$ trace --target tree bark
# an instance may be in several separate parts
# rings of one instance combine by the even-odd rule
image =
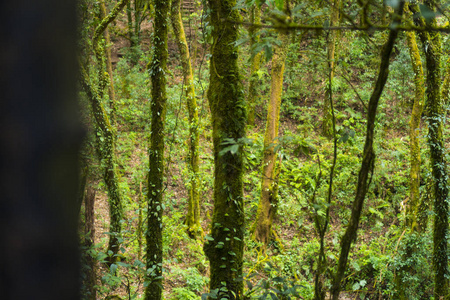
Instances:
[[[433,255],[435,278],[435,299],[447,298],[448,292],[448,280],[446,277],[448,274],[447,243],[448,225],[448,177],[444,152],[443,129],[443,120],[445,115],[443,111],[443,105],[441,97],[441,66],[440,61],[442,52],[440,32],[420,32],[419,34],[424,50],[427,70],[426,83],[427,88],[425,94],[427,99],[425,108],[427,113],[428,131],[428,143],[430,150],[431,165],[433,178],[434,206],[434,211],[435,215],[434,219],[433,240],[434,244]],[[414,21],[421,26],[428,26],[435,27],[437,24],[435,17],[431,17],[426,22],[424,18],[420,17],[416,17]],[[432,0],[423,2],[430,9],[436,12],[436,2]],[[418,5],[410,5],[410,9],[416,16],[420,16],[420,11]]]
[[[258,81],[258,76],[257,72],[259,71],[261,63],[261,58],[262,54],[260,52],[251,57],[251,66],[249,84],[247,101],[248,113],[248,125],[254,125],[255,119],[255,111],[259,96],[257,89]],[[251,9],[251,16],[250,21],[252,24],[259,25],[261,22],[261,8],[254,4]],[[255,33],[255,27],[250,25],[249,30],[250,42],[250,49],[252,50],[254,46],[259,40]]]
[[[92,187],[88,187],[85,199],[85,238],[84,245],[86,249],[90,249],[94,245],[95,227],[95,217],[94,213],[95,201],[95,196],[96,192]],[[90,255],[89,252],[85,254],[87,266],[90,267],[86,273],[86,279],[85,279],[87,290],[86,298],[90,300],[96,300],[96,287],[95,287],[97,279],[96,276],[96,259]]]
[[[374,131],[375,125],[375,120],[378,103],[388,77],[389,71],[389,59],[396,39],[398,34],[397,30],[391,30],[389,34],[388,40],[384,46],[381,55],[381,60],[379,72],[376,84],[369,101],[367,121],[367,127],[366,138],[361,166],[359,173],[355,199],[352,206],[352,211],[348,226],[341,240],[340,253],[337,269],[331,290],[332,300],[338,300],[341,288],[341,283],[344,277],[347,266],[347,262],[350,249],[352,243],[356,238],[360,217],[368,187],[369,172],[373,169],[375,154],[373,148]],[[394,21],[396,24],[403,13],[404,2],[401,0],[396,11],[397,18]]]
[[[185,90],[189,119],[189,132],[188,155],[188,171],[189,175],[188,190],[188,210],[186,218],[186,224],[188,227],[189,235],[194,238],[203,235],[203,231],[200,224],[200,213],[199,188],[200,184],[199,179],[199,135],[198,128],[199,122],[193,74],[189,50],[186,38],[180,9],[181,5],[181,0],[172,0],[171,13],[171,21],[174,33],[180,54],[180,58],[183,71],[183,89]]]
[[[277,206],[278,202],[277,198],[278,184],[277,171],[280,167],[277,157],[276,148],[278,144],[279,118],[281,103],[281,99],[283,87],[283,80],[289,35],[282,31],[279,35],[279,39],[282,43],[281,46],[277,47],[272,60],[271,87],[271,93],[269,101],[265,134],[264,141],[263,164],[261,186],[261,194],[255,223],[255,227],[253,235],[256,240],[263,243],[264,247],[268,245],[271,233],[273,220],[276,214]]]
[[[419,189],[420,183],[420,168],[421,162],[420,153],[419,134],[421,118],[424,106],[425,96],[425,82],[421,59],[418,47],[417,48],[416,36],[414,32],[406,32],[407,43],[408,45],[411,62],[415,76],[414,75],[415,92],[413,108],[409,122],[410,128],[410,197],[409,204],[406,211],[407,219],[407,226],[416,231],[422,231],[421,225],[417,221],[417,216],[420,197]]]
[[[428,126],[429,131],[428,136],[428,143],[430,150],[432,172],[434,181],[434,210],[435,214],[434,221],[433,238],[434,244],[433,257],[435,273],[435,298],[440,300],[440,297],[446,298],[448,294],[448,280],[446,277],[448,273],[447,242],[448,224],[448,181],[443,138],[443,108],[441,100],[441,69],[440,60],[442,52],[440,34],[436,32],[424,33],[422,42],[425,49],[426,64],[427,68],[426,85],[427,83],[426,95],[427,99],[426,106]],[[435,11],[436,7],[435,1],[425,1],[424,3],[431,9]],[[436,26],[436,20],[434,16],[426,25],[431,26]]]
[[[327,90],[325,94],[323,110],[322,133],[325,136],[329,138],[333,136],[333,125],[331,109],[331,100],[329,96],[332,94],[328,91],[331,87],[328,83]],[[329,68],[331,73],[330,75],[332,81],[334,77],[335,61],[335,56],[336,42],[338,34],[338,30],[332,30],[328,33],[327,50],[327,55]],[[339,25],[340,5],[340,0],[334,0],[331,10],[330,22],[330,26],[335,26]]]
[[[245,128],[247,119],[238,65],[238,52],[235,42],[238,37],[238,24],[240,20],[238,12],[233,8],[236,4],[235,0],[226,1],[216,0],[209,0],[213,30],[212,34],[214,42],[211,48],[212,55],[210,63],[210,84],[208,92],[208,98],[212,116],[214,155],[214,209],[210,236],[206,236],[206,242],[204,246],[205,253],[210,262],[210,290],[218,292],[218,299],[225,298],[233,300],[238,299],[243,299],[243,285],[242,276],[244,225],[243,186],[243,174],[244,170],[243,153],[240,143],[245,134]],[[233,145],[230,150],[229,143]]]
[[[79,172],[79,152],[83,131],[78,117],[77,74],[76,58],[77,40],[77,1],[44,0],[40,1],[17,0],[13,1],[0,1],[0,34],[2,41],[0,45],[0,89],[2,94],[0,102],[0,186],[1,193],[0,207],[0,225],[2,229],[0,253],[0,298],[4,300],[28,299],[65,300],[80,299],[79,249],[77,232],[79,204],[77,200]]]
[[[102,99],[102,92],[93,87],[90,82],[88,76],[82,67],[81,81],[83,88],[87,95],[92,108],[96,126],[97,152],[102,163],[104,173],[103,177],[108,191],[110,216],[110,237],[108,247],[108,252],[112,251],[107,262],[112,263],[116,261],[120,245],[118,238],[121,232],[121,226],[120,222],[123,217],[122,197],[118,183],[118,175],[116,170],[115,147],[115,141],[114,130],[111,125],[107,114],[103,106]]]
[[[109,31],[107,26],[104,31],[105,46],[106,69],[109,76],[109,83],[108,87],[109,103],[111,111],[110,116],[111,123],[114,124],[115,122],[117,110],[115,97],[115,93],[113,73],[111,55],[111,44]],[[103,0],[100,5],[102,18],[104,18],[107,16],[106,11],[105,1]]]
[[[166,104],[167,100],[166,89],[166,79],[165,74],[167,66],[168,54],[168,47],[167,43],[168,35],[168,24],[167,20],[170,5],[170,1],[160,0],[155,0],[154,37],[153,41],[154,49],[153,57],[150,68],[150,73],[152,89],[151,114],[151,129],[149,157],[148,190],[148,226],[146,238],[147,244],[147,275],[148,285],[145,291],[145,300],[162,300],[162,219],[164,207],[163,203],[164,159],[164,146],[165,126]]]

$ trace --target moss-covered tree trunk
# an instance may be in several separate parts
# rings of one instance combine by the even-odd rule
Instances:
[[[450,58],[448,58],[445,64],[446,65],[446,69],[444,75],[444,80],[442,85],[441,96],[441,100],[444,106],[450,104],[449,102],[450,96]]]
[[[181,63],[183,70],[183,87],[185,91],[187,105],[189,117],[189,131],[188,154],[188,171],[189,175],[188,188],[188,210],[186,220],[190,237],[202,236],[202,229],[200,223],[199,178],[199,135],[198,128],[199,122],[193,74],[188,44],[187,43],[181,13],[181,0],[172,0],[171,13],[171,21],[179,51]]]
[[[428,137],[428,142],[430,149],[432,171],[434,182],[434,210],[435,214],[433,235],[434,245],[433,257],[435,272],[435,298],[446,297],[448,293],[448,280],[446,277],[448,273],[447,239],[448,225],[448,181],[443,138],[443,115],[442,105],[440,97],[440,86],[441,82],[440,61],[441,52],[440,37],[438,33],[429,33],[430,39],[428,42],[428,48],[426,52],[427,74],[427,102],[426,106],[428,126],[429,130]]]
[[[281,45],[276,48],[272,61],[271,80],[271,92],[268,107],[264,144],[263,161],[261,187],[261,194],[255,224],[254,233],[254,237],[257,241],[262,242],[266,247],[269,242],[273,220],[276,214],[277,206],[277,193],[278,189],[277,170],[280,166],[278,166],[276,148],[279,129],[279,118],[281,103],[281,99],[283,87],[283,80],[289,35],[285,32],[279,33],[279,40],[281,40]]]
[[[94,245],[95,227],[95,217],[94,213],[95,201],[95,191],[92,187],[88,187],[85,199],[85,236],[84,245],[86,249],[90,249]],[[88,269],[86,273],[86,277],[85,281],[86,287],[85,295],[86,299],[93,300],[97,300],[96,293],[97,276],[96,274],[97,270],[96,265],[97,260],[89,254],[91,252],[85,252],[85,256]]]
[[[433,32],[419,32],[419,36],[421,40],[425,55],[427,72],[426,81],[427,88],[425,94],[427,99],[425,108],[427,113],[428,133],[428,143],[430,150],[431,165],[433,178],[434,208],[434,219],[433,240],[434,244],[433,257],[435,276],[435,299],[445,299],[448,294],[448,264],[447,251],[448,243],[447,239],[448,229],[448,179],[446,163],[444,154],[443,127],[443,121],[445,114],[443,110],[443,105],[441,97],[441,66],[440,61],[442,52],[440,32]],[[422,26],[436,27],[437,24],[435,16],[428,16],[427,19],[420,17],[420,10],[418,6],[410,4],[410,8],[414,15],[416,24]],[[437,5],[436,1],[432,0],[423,2],[430,10],[436,11]]]
[[[242,149],[239,145],[240,139],[244,137],[247,118],[246,114],[238,65],[238,50],[234,44],[238,37],[238,29],[239,13],[232,8],[237,4],[235,0],[226,1],[220,0],[209,0],[211,23],[213,27],[213,44],[211,48],[212,55],[210,63],[210,84],[208,92],[208,96],[212,117],[214,156],[215,165],[214,170],[214,209],[210,236],[206,236],[206,242],[204,247],[205,253],[210,262],[210,290],[218,292],[218,299],[243,299],[242,263],[244,243],[243,178],[244,166]]]
[[[108,247],[108,252],[109,256],[108,263],[113,263],[118,259],[117,255],[120,248],[119,237],[121,230],[121,226],[120,222],[123,218],[122,196],[119,187],[119,177],[116,169],[115,146],[115,132],[110,122],[110,119],[103,106],[104,90],[106,88],[108,81],[105,64],[104,47],[104,43],[100,39],[109,25],[123,9],[130,0],[122,0],[117,3],[109,14],[103,18],[95,30],[93,39],[92,46],[97,62],[97,76],[98,86],[93,86],[90,81],[86,72],[82,70],[82,82],[84,89],[87,94],[91,104],[96,125],[96,133],[98,152],[101,159],[104,170],[104,179],[107,187],[109,199],[110,221],[110,237]]]
[[[448,232],[448,179],[443,137],[443,122],[444,114],[441,99],[441,66],[440,62],[442,50],[440,33],[436,32],[422,33],[421,38],[425,52],[426,64],[427,70],[426,83],[427,87],[426,92],[426,107],[428,127],[428,144],[430,149],[431,165],[434,184],[434,221],[433,238],[434,244],[433,257],[435,273],[435,299],[447,298],[448,292],[448,280],[446,277],[448,274],[447,236]],[[432,10],[436,10],[436,1],[425,1],[424,3]],[[426,26],[436,26],[436,18],[428,18]]]
[[[248,125],[254,125],[255,119],[255,110],[257,102],[259,97],[257,88],[258,82],[258,76],[257,72],[259,71],[261,63],[261,54],[260,52],[256,54],[251,58],[250,76],[249,83],[247,100],[248,118]],[[261,23],[261,8],[256,5],[251,6],[250,17],[250,23],[257,25]],[[259,40],[256,34],[256,30],[254,26],[250,26],[248,32],[249,30],[250,42],[250,49],[252,50],[254,46]]]
[[[328,90],[325,94],[323,110],[322,130],[322,134],[327,137],[331,137],[333,134],[333,125],[331,109],[331,100],[329,96],[331,94]],[[337,42],[338,30],[333,30],[328,33],[327,46],[327,53],[328,63],[330,71],[331,81],[334,78],[335,60],[336,40]],[[330,21],[330,26],[336,26],[339,24],[340,6],[340,0],[333,0],[332,3]],[[328,84],[327,86],[327,90],[332,87]]]
[[[154,0],[155,14],[154,22],[153,55],[150,69],[151,85],[152,88],[151,93],[152,97],[151,104],[151,128],[149,158],[148,189],[148,227],[146,236],[147,246],[147,277],[148,285],[145,291],[145,300],[157,300],[162,299],[162,217],[164,208],[163,204],[164,152],[165,121],[167,97],[166,92],[166,79],[165,75],[168,56],[167,36],[168,34],[168,24],[167,20],[170,5],[170,1],[160,0]]]
[[[110,36],[108,28],[105,28],[104,32],[105,46],[106,69],[109,76],[109,83],[108,87],[109,103],[111,111],[110,116],[111,123],[113,124],[115,123],[117,108],[116,110],[115,91],[114,86],[113,73],[111,55],[111,45]],[[102,16],[104,19],[107,15],[105,1],[102,1],[100,5]]]
[[[107,114],[102,104],[103,93],[95,87],[91,85],[90,81],[86,72],[82,70],[82,75],[81,77],[83,88],[87,95],[91,105],[96,126],[97,151],[102,162],[103,172],[103,176],[107,189],[109,198],[110,224],[110,237],[108,247],[109,259],[109,263],[112,263],[116,260],[120,245],[118,238],[121,231],[121,226],[120,222],[123,217],[122,196],[118,184],[118,175],[116,170],[115,153],[115,141],[114,130],[111,125]]]
[[[406,227],[410,229],[411,233],[420,232],[424,229],[424,225],[419,217],[419,209],[420,195],[419,191],[420,181],[420,168],[421,164],[420,151],[419,134],[421,119],[425,98],[425,81],[420,54],[416,40],[416,34],[413,32],[405,32],[406,38],[414,74],[415,93],[413,107],[409,123],[410,129],[410,199],[406,208]],[[406,264],[398,269],[395,276],[396,290],[396,297],[400,300],[404,300],[408,299],[407,288],[404,282],[404,278],[412,271],[410,265]],[[408,247],[402,258],[405,261],[411,258],[414,254],[412,247]],[[404,11],[408,12],[407,7]]]
[[[420,197],[419,189],[420,183],[420,168],[421,162],[420,153],[419,134],[422,112],[423,112],[425,96],[425,82],[421,59],[418,47],[417,48],[416,36],[414,32],[406,32],[407,43],[408,45],[411,62],[413,68],[415,89],[414,102],[410,120],[409,122],[410,128],[410,198],[406,213],[407,217],[407,226],[414,230],[421,231],[423,224],[419,224],[417,221],[417,216]]]
[[[127,5],[127,16],[128,34],[128,38],[130,42],[130,54],[131,52],[130,60],[132,65],[136,65],[139,60],[139,51],[138,47],[140,46],[141,38],[141,24],[145,11],[146,7],[146,3],[149,0],[134,0],[134,5],[132,6],[130,1]]]
[[[373,168],[375,156],[373,146],[375,122],[376,112],[380,98],[389,74],[389,59],[396,39],[398,34],[397,30],[391,30],[389,34],[388,40],[382,49],[380,67],[378,77],[373,91],[369,101],[367,120],[367,125],[366,138],[361,166],[359,173],[355,199],[352,205],[352,210],[350,219],[346,230],[341,240],[340,249],[340,254],[337,268],[333,284],[331,290],[331,295],[333,300],[338,300],[341,288],[341,283],[344,277],[347,266],[348,257],[351,245],[356,238],[357,231],[366,193],[368,189],[368,184],[369,174]],[[403,13],[404,2],[401,0],[395,12],[397,16],[394,21],[396,24]]]

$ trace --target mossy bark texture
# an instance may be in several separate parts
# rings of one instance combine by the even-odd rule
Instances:
[[[115,138],[114,131],[110,123],[109,118],[103,106],[102,100],[103,96],[103,92],[95,87],[91,85],[87,74],[82,68],[82,76],[81,76],[83,88],[87,95],[91,105],[96,126],[97,151],[101,160],[104,174],[103,176],[107,187],[109,199],[110,221],[110,236],[108,248],[108,252],[112,250],[112,255],[110,255],[109,263],[113,263],[116,259],[120,246],[118,239],[121,231],[121,226],[120,222],[123,216],[122,198],[118,183],[118,175],[116,170],[115,153]]]
[[[117,16],[130,1],[131,0],[120,0],[114,7],[110,13],[102,20],[95,30],[93,39],[97,41],[101,34],[105,31],[107,27]]]
[[[105,46],[106,69],[109,76],[109,84],[108,89],[110,109],[111,109],[110,116],[111,123],[114,124],[115,122],[117,108],[116,110],[115,91],[113,77],[113,73],[111,55],[111,45],[110,36],[108,28],[105,28],[104,32]],[[103,19],[107,16],[106,11],[106,6],[103,0],[100,5],[102,16]]]
[[[446,69],[444,75],[444,81],[442,85],[441,96],[441,102],[442,102],[444,106],[448,106],[450,103],[449,104],[450,94],[450,58],[448,58],[445,64],[446,65]]]
[[[257,86],[258,84],[258,76],[257,72],[259,71],[261,63],[261,58],[262,54],[260,51],[251,58],[250,76],[249,83],[247,100],[248,114],[248,125],[254,125],[255,119],[255,110],[259,97]],[[256,5],[252,6],[250,14],[250,21],[252,24],[259,25],[261,22],[261,8]],[[250,26],[248,32],[249,30],[250,42],[250,49],[253,49],[254,45],[260,40],[256,34],[256,30],[254,26]]]
[[[154,22],[153,57],[150,68],[151,86],[152,88],[151,93],[152,97],[151,104],[151,128],[149,156],[148,191],[148,227],[146,236],[147,246],[147,277],[148,285],[145,291],[145,300],[158,300],[162,299],[162,218],[164,207],[162,202],[163,198],[164,164],[164,146],[165,126],[166,104],[167,100],[166,89],[166,79],[165,75],[168,56],[168,47],[167,43],[168,29],[168,17],[170,1],[160,0],[154,0],[155,13]]]
[[[420,168],[421,162],[420,153],[419,134],[422,112],[423,112],[425,96],[425,82],[421,59],[416,40],[416,36],[414,32],[405,32],[406,36],[411,62],[413,68],[415,89],[414,102],[410,120],[409,122],[410,128],[410,198],[406,213],[407,217],[406,221],[408,227],[415,231],[422,231],[422,224],[417,223],[417,216],[420,197],[419,189],[420,183]]]
[[[375,156],[373,147],[375,120],[378,104],[388,77],[389,72],[390,56],[396,39],[398,34],[397,30],[391,30],[389,34],[388,40],[384,46],[381,53],[381,62],[378,77],[373,91],[369,101],[367,120],[367,125],[366,138],[361,166],[359,173],[355,199],[352,206],[351,216],[346,230],[341,240],[340,253],[337,269],[331,291],[332,300],[338,300],[341,288],[341,283],[344,277],[347,266],[348,256],[352,242],[356,239],[357,231],[366,193],[368,189],[368,184],[369,174],[373,168]],[[404,2],[401,1],[396,10],[397,19],[393,21],[398,23],[398,19],[403,13]]]
[[[95,228],[95,217],[94,213],[95,201],[95,196],[96,192],[92,187],[88,187],[85,199],[85,236],[84,245],[87,249],[91,248],[94,244]],[[85,252],[86,262],[90,269],[86,273],[86,277],[85,281],[86,287],[86,293],[85,297],[89,300],[97,300],[96,291],[97,277],[96,264],[97,260],[88,253]]]
[[[324,99],[322,127],[322,132],[324,136],[329,137],[333,137],[333,125],[331,109],[331,100],[329,96],[331,93],[327,90],[332,87],[328,84],[325,98]],[[328,65],[330,70],[331,81],[334,77],[336,44],[338,33],[338,31],[333,30],[328,33],[327,51]],[[340,0],[333,0],[332,3],[331,13],[330,20],[330,26],[335,26],[339,25],[340,5]]]
[[[87,73],[83,68],[81,78],[83,87],[90,101],[96,125],[97,151],[101,160],[104,171],[104,179],[107,187],[109,199],[110,221],[110,236],[108,248],[109,258],[109,263],[114,263],[117,259],[117,255],[120,247],[119,238],[121,230],[121,226],[120,222],[123,218],[122,198],[118,183],[119,177],[116,170],[115,147],[115,137],[114,128],[111,126],[110,119],[103,106],[104,90],[108,84],[108,79],[105,67],[104,44],[100,37],[107,28],[108,24],[114,20],[129,0],[121,0],[115,6],[111,12],[106,16],[102,20],[95,30],[93,39],[92,46],[97,62],[97,66],[98,86],[93,86],[90,81]]]
[[[428,127],[428,144],[430,149],[431,165],[434,184],[434,221],[433,238],[434,244],[433,257],[435,273],[435,299],[447,298],[448,293],[448,280],[446,277],[448,273],[447,237],[448,231],[448,179],[443,138],[443,121],[444,115],[441,97],[441,68],[440,61],[442,52],[440,32],[428,32],[420,35],[424,48],[427,70],[426,83],[427,87],[426,92],[426,107]],[[436,1],[426,1],[423,3],[432,10],[436,10]],[[436,26],[436,18],[429,18],[426,24],[428,26]]]
[[[413,32],[407,32],[405,33],[414,75],[415,93],[413,107],[409,123],[410,129],[410,199],[406,208],[406,228],[410,229],[411,233],[424,231],[425,226],[419,216],[419,209],[420,195],[419,191],[420,181],[420,167],[421,163],[419,133],[421,120],[425,99],[425,81],[420,54],[416,40],[416,34]],[[400,267],[395,274],[396,292],[395,296],[400,300],[405,300],[409,298],[405,287],[404,279],[413,269],[407,264]],[[408,247],[402,259],[406,261],[414,255],[412,247]],[[405,8],[406,14],[409,10]]]
[[[288,40],[288,34],[284,32],[279,34],[279,40],[281,40],[281,45],[276,48],[272,61],[271,82],[271,92],[268,107],[266,126],[264,141],[263,164],[261,186],[261,194],[255,224],[254,237],[257,241],[262,242],[266,247],[269,242],[273,220],[276,214],[277,206],[277,194],[278,188],[277,171],[280,167],[277,158],[276,147],[278,143],[277,139],[279,130],[279,119],[283,86],[283,77],[287,52]]]
[[[210,63],[210,84],[208,92],[208,98],[212,115],[214,154],[215,167],[214,172],[214,209],[210,236],[206,236],[206,242],[204,246],[205,253],[210,262],[210,290],[218,292],[218,299],[243,299],[243,290],[242,271],[244,227],[243,194],[243,173],[244,169],[242,148],[240,147],[235,151],[225,151],[231,140],[238,144],[245,135],[246,116],[238,65],[238,51],[234,43],[238,37],[238,29],[239,13],[232,8],[237,4],[235,0],[209,0],[211,23],[213,27],[213,43],[211,47],[212,55]]]
[[[185,93],[189,118],[189,130],[188,153],[188,171],[189,175],[188,190],[188,210],[186,220],[190,237],[202,236],[203,232],[200,224],[199,177],[199,135],[198,128],[199,122],[193,74],[189,50],[185,34],[181,13],[181,0],[172,0],[171,13],[171,21],[176,41],[180,54],[180,58],[183,71],[183,86]]]

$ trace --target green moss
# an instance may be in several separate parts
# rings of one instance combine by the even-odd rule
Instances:
[[[204,249],[210,263],[211,276],[210,285],[211,290],[218,290],[219,298],[236,299],[243,299],[243,281],[238,279],[242,277],[242,270],[244,227],[243,196],[243,154],[241,150],[236,153],[227,152],[220,154],[225,147],[224,142],[231,139],[237,142],[245,135],[246,118],[245,107],[237,62],[238,52],[234,44],[238,36],[238,26],[231,22],[225,22],[227,18],[233,21],[239,21],[239,15],[234,8],[236,1],[226,1],[210,0],[211,16],[211,22],[214,28],[213,33],[214,42],[211,48],[212,54],[210,65],[210,84],[208,92],[208,98],[212,114],[213,137],[215,166],[214,175],[214,208],[210,238],[206,241]]]
[[[149,283],[145,291],[145,299],[150,300],[157,300],[162,299],[162,231],[163,198],[164,162],[164,148],[165,126],[166,104],[167,100],[166,91],[166,80],[165,73],[168,57],[167,40],[168,28],[167,19],[170,2],[162,0],[155,0],[154,40],[153,38],[154,50],[150,71],[152,91],[151,112],[151,128],[149,158],[148,189],[148,227],[146,236],[147,244],[147,269],[150,270],[146,279]]]
[[[104,174],[103,177],[107,187],[110,216],[110,236],[108,250],[112,252],[109,262],[111,263],[116,259],[120,246],[118,238],[121,231],[121,226],[120,222],[123,218],[122,198],[118,184],[118,175],[116,170],[115,153],[114,155],[115,141],[114,130],[110,123],[108,116],[102,104],[103,89],[97,89],[91,85],[87,74],[83,68],[81,76],[83,87],[89,99],[92,109],[96,126],[97,152],[102,162],[103,170]]]
[[[247,101],[248,113],[248,125],[254,125],[255,117],[255,110],[258,98],[257,86],[258,82],[258,75],[257,73],[260,68],[261,63],[262,53],[260,52],[251,58],[251,66],[248,93]],[[251,13],[250,22],[253,24],[261,24],[261,9],[257,5],[253,5],[251,9]],[[255,28],[252,26],[249,27],[250,45],[250,49],[254,48],[253,47],[259,40],[258,36],[255,33]]]
[[[420,155],[419,133],[422,111],[423,113],[425,94],[425,87],[424,76],[420,54],[417,46],[415,32],[407,32],[406,34],[409,51],[414,74],[415,94],[413,108],[409,122],[410,128],[410,200],[408,204],[406,215],[407,215],[407,226],[411,227],[414,230],[423,230],[416,220],[420,196],[419,192],[420,178],[420,166],[421,162]]]
[[[202,228],[200,224],[200,201],[199,188],[200,184],[199,179],[199,140],[198,123],[199,123],[193,76],[189,51],[181,16],[180,8],[181,4],[181,0],[173,0],[171,8],[171,21],[180,54],[181,63],[183,70],[183,84],[185,87],[185,92],[188,111],[190,123],[189,127],[188,162],[189,179],[188,190],[188,210],[186,220],[190,236],[194,238],[203,235]]]
[[[272,60],[271,88],[271,92],[268,109],[264,143],[263,162],[261,186],[261,194],[254,229],[254,238],[262,243],[266,246],[269,242],[270,235],[272,231],[272,223],[276,213],[278,203],[277,198],[277,193],[278,185],[276,171],[280,167],[277,162],[277,155],[275,151],[275,146],[277,142],[279,127],[279,119],[281,103],[281,98],[283,86],[283,77],[287,52],[288,40],[289,35],[283,32],[279,34],[279,38],[282,42],[281,46],[277,48]]]

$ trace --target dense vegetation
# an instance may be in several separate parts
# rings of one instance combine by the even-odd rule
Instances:
[[[397,1],[292,1],[212,0],[206,1],[84,0],[79,3],[80,31],[80,107],[88,134],[79,158],[83,164],[80,197],[84,198],[79,227],[83,264],[82,291],[85,299],[439,299],[448,297],[448,192],[447,163],[448,129],[445,125],[449,89],[450,67],[444,64],[449,58],[447,4],[429,0],[424,3]]]

